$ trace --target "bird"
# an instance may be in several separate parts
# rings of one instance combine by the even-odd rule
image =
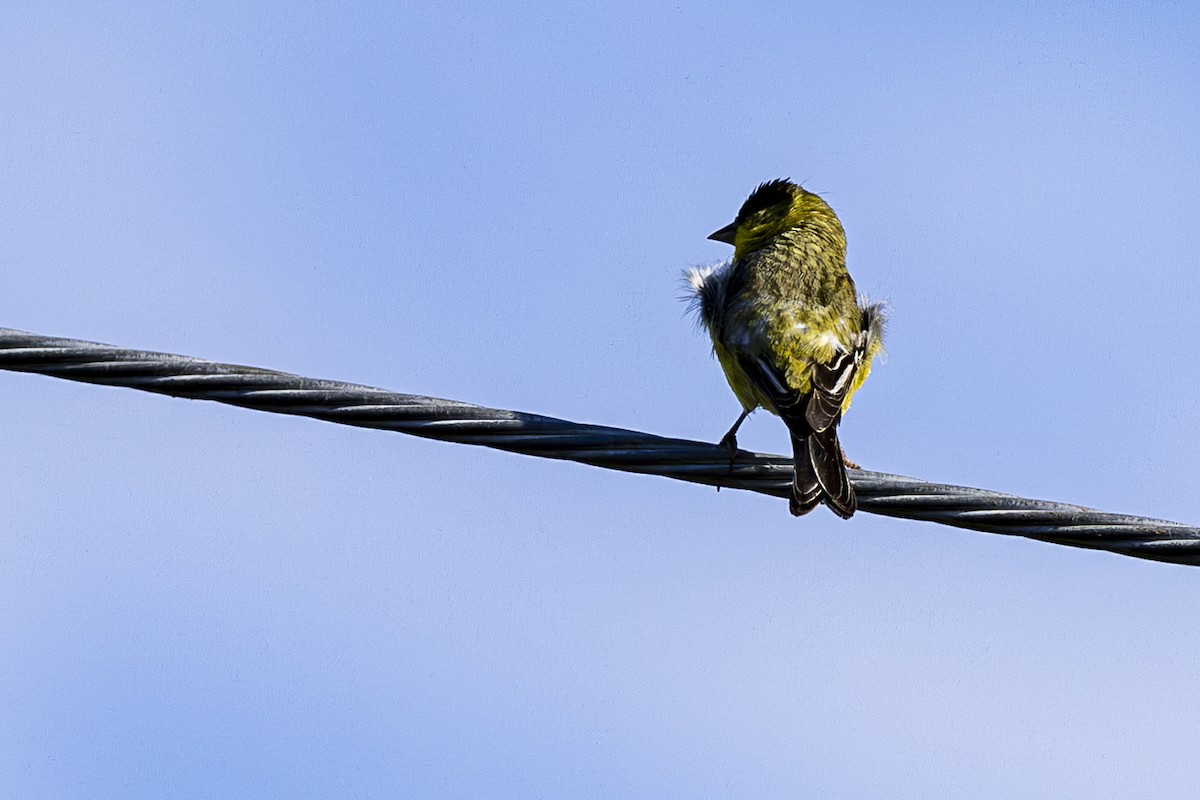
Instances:
[[[838,425],[870,371],[873,359],[882,352],[886,306],[859,296],[846,266],[846,238],[838,217],[824,199],[786,178],[762,182],[744,202],[733,221],[707,238],[734,246],[733,258],[719,266],[695,267],[684,273],[694,311],[711,338],[714,353],[743,412],[720,442],[731,452],[731,469],[737,450],[736,432],[750,413],[761,406],[782,418],[790,433],[795,464],[789,510],[795,516],[805,515],[822,502],[837,515],[848,520],[857,510],[857,499],[846,468],[858,467],[846,458],[838,438]]]

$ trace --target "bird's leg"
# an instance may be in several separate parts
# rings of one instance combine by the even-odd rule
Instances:
[[[751,412],[750,410],[744,410],[726,434],[720,440],[719,445],[727,449],[730,455],[729,468],[731,474],[738,449],[736,434],[741,425]]]
[[[719,445],[730,450],[735,453],[737,449],[737,439],[736,434],[741,425],[751,412],[748,410],[744,410],[726,434],[720,440]]]

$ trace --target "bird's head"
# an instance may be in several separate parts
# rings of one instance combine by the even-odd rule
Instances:
[[[818,196],[787,179],[775,179],[759,185],[745,201],[733,222],[710,235],[709,239],[734,245],[736,259],[760,248],[777,235],[810,222],[833,225],[840,234],[840,224],[830,207]]]

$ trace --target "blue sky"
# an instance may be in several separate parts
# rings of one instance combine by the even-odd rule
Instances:
[[[936,4],[905,13],[883,3],[569,7],[546,5],[127,4],[99,9],[15,3],[0,12],[0,326],[211,358],[682,437],[717,440],[739,409],[679,299],[681,270],[726,257],[729,248],[707,240],[760,180],[788,175],[823,195],[842,216],[858,288],[894,305],[888,361],[875,371],[842,428],[847,451],[868,468],[1195,523],[1200,381],[1195,368],[1200,206],[1200,14],[1186,3]],[[0,523],[0,786],[7,797],[74,797],[1190,797],[1200,778],[1192,744],[1200,727],[1199,642],[1188,623],[1200,608],[1200,571],[860,514],[846,523],[823,511],[795,521],[779,500],[134,392],[0,372]],[[759,413],[742,429],[743,446],[772,453],[787,449],[783,425]]]

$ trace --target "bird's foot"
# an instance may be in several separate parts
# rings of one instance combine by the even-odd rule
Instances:
[[[738,447],[736,433],[740,426],[749,415],[752,409],[744,409],[733,425],[720,441],[719,446],[724,447],[729,453],[729,457],[728,473],[732,475],[734,464],[738,451]]]
[[[854,462],[847,457],[843,448],[841,451],[841,456],[844,466],[851,469],[861,469],[860,465]]]
[[[738,451],[737,437],[735,431],[731,430],[720,440],[719,445],[727,450],[729,454],[729,458],[728,473],[732,474]]]

